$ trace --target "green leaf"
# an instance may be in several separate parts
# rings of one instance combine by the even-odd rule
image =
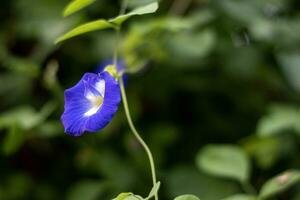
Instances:
[[[0,128],[13,126],[13,125],[17,124],[20,128],[25,129],[29,129],[36,125],[37,118],[36,115],[37,115],[33,108],[26,106],[22,107],[16,108],[15,109],[7,111],[8,112],[1,113],[0,118]]]
[[[285,75],[285,76],[290,83],[293,87],[295,89],[299,92],[300,92],[300,78],[299,80],[300,69],[299,64],[300,66],[300,52],[298,51],[294,51],[290,52],[283,52],[278,54],[277,56],[277,60],[278,60]]]
[[[121,15],[117,17],[110,20],[108,21],[115,24],[120,25],[125,21],[131,17],[135,15],[141,15],[148,14],[156,12],[158,8],[158,3],[156,2],[154,2],[147,5],[139,7],[128,13],[124,15]]]
[[[143,200],[143,198],[139,196],[135,195],[132,193],[122,193],[120,194],[115,198],[112,200]]]
[[[221,179],[216,177],[207,175],[200,171],[196,167],[186,166],[177,166],[169,172],[166,179],[168,180],[165,184],[166,191],[173,197],[179,196],[182,194],[193,194],[197,196],[201,199],[208,200],[219,200],[226,197],[236,194],[240,191],[240,187],[234,181]]]
[[[199,32],[193,32],[183,31],[177,34],[173,34],[169,36],[166,41],[166,47],[168,51],[168,55],[173,58],[172,61],[174,66],[185,66],[184,69],[188,66],[188,62],[194,61],[195,65],[190,65],[198,68],[199,62],[205,58],[212,51],[215,46],[216,42],[216,35],[214,31],[209,29],[205,29]],[[191,45],[185,45],[189,43]]]
[[[43,123],[50,114],[52,113],[56,106],[56,103],[52,102],[49,102],[42,108],[40,112],[36,112],[33,108],[25,106],[24,107],[16,108],[7,112],[0,114],[0,128],[5,128],[9,130],[5,138],[4,137],[3,147],[2,147],[5,154],[10,155],[16,152],[21,145],[22,145],[24,141],[26,136],[25,131],[33,128]]]
[[[248,195],[242,194],[237,194],[223,199],[221,200],[256,200],[256,198],[257,197]]]
[[[221,1],[220,0],[219,5],[222,11],[231,18],[239,21],[240,22],[246,23],[250,23],[257,19],[257,18],[261,16],[260,10],[255,5],[253,2],[254,1],[242,1],[229,0],[225,1]]]
[[[23,143],[25,138],[25,134],[20,129],[17,125],[12,125],[9,129],[9,130],[5,138],[4,137],[3,146],[3,151],[6,155],[10,155],[16,152]]]
[[[201,200],[199,198],[194,195],[186,194],[187,195],[182,195],[175,198],[174,200]]]
[[[201,150],[198,154],[196,160],[197,166],[205,172],[213,175],[235,179],[241,182],[246,182],[249,178],[250,168],[249,159],[245,153],[240,147],[231,145],[208,145]]]
[[[115,198],[112,200],[123,200],[128,197],[132,195],[132,193],[122,193],[120,194]]]
[[[260,119],[258,123],[257,129],[257,133],[261,136],[268,136],[279,133],[282,131],[289,129],[296,130],[300,132],[300,112],[299,107],[296,107],[288,105],[275,105],[270,108],[269,114]]]
[[[17,14],[16,19],[18,22],[15,27],[17,32],[22,33],[23,36],[27,38],[36,38],[39,42],[39,50],[37,51],[39,55],[34,58],[35,61],[42,62],[41,60],[54,50],[53,42],[60,34],[65,32],[76,25],[82,20],[83,16],[81,15],[77,15],[67,19],[62,20],[60,15],[67,1],[63,1],[43,0],[44,1],[36,0],[18,0],[13,4],[14,10]]]
[[[94,0],[72,0],[65,8],[63,13],[63,17],[64,15],[65,17],[70,15],[90,5],[96,1]]]
[[[300,171],[292,170],[285,172],[275,177],[268,181],[263,185],[259,195],[260,199],[267,199],[272,196],[273,196],[287,189],[297,183],[300,182]]]
[[[8,55],[7,57],[6,55],[5,61],[2,65],[11,71],[18,73],[24,76],[35,77],[37,77],[39,74],[40,70],[40,66],[29,59],[12,56]]]
[[[280,157],[282,153],[284,147],[281,145],[284,141],[282,138],[278,137],[266,137],[252,136],[243,141],[243,146],[248,155],[253,156],[259,167],[263,169],[268,169],[273,166]]]
[[[79,26],[73,29],[57,39],[55,42],[56,43],[62,42],[63,41],[85,33],[94,31],[99,30],[110,28],[113,28],[114,26],[114,25],[105,20],[101,19],[99,20],[98,20],[86,23]]]
[[[51,101],[47,103],[46,103],[40,112],[36,112],[33,108],[28,106],[23,106],[0,114],[0,128],[7,127],[9,127],[13,125],[17,125],[22,129],[26,130],[31,129],[35,127],[45,121],[45,120],[53,111],[56,107],[56,103]]]
[[[58,120],[47,120],[39,125],[34,132],[35,136],[48,138],[57,136],[61,135],[62,132],[64,132],[63,127],[60,121]]]
[[[26,106],[27,107],[22,107],[3,113],[0,117],[0,127],[8,127],[14,124],[17,124],[20,128],[25,129],[25,130],[30,129],[37,125],[40,120],[38,115],[34,109]]]
[[[145,199],[149,199],[155,196],[155,194],[157,194],[160,187],[160,182],[157,182],[153,187],[150,192],[147,198]]]

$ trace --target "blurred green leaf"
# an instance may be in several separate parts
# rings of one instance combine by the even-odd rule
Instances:
[[[234,0],[230,0],[222,1],[216,0],[214,1],[218,1],[218,5],[224,13],[228,14],[227,15],[235,20],[237,20],[246,23],[250,23],[256,20],[256,18],[261,16],[262,14],[259,8],[255,3],[254,1],[247,1],[243,0],[239,1]]]
[[[23,106],[25,107],[16,108],[12,110],[2,113],[1,112],[0,119],[0,127],[8,127],[14,124],[20,125],[19,126],[23,129],[29,129],[36,125],[38,120],[37,114],[33,109],[33,108],[27,106]]]
[[[7,105],[15,105],[15,104],[20,102],[20,99],[23,99],[25,101],[29,98],[27,94],[31,93],[32,87],[32,81],[33,83],[32,77],[25,76],[20,74],[10,73],[2,73],[4,74],[0,74],[0,83],[1,81],[0,88],[0,94],[2,106],[7,107]],[[7,111],[1,111],[4,113]]]
[[[32,107],[21,107],[7,112],[0,115],[0,128],[6,128],[9,130],[4,140],[3,146],[3,150],[5,154],[10,155],[16,152],[23,143],[26,137],[24,130],[27,130],[35,127],[42,123],[52,112],[57,105],[52,102],[47,103],[38,114]]]
[[[77,15],[64,20],[61,19],[61,12],[65,5],[67,1],[42,0],[44,1],[36,0],[17,0],[13,3],[14,9],[13,11],[16,15],[16,31],[21,38],[30,38],[38,41],[33,51],[33,55],[38,61],[42,62],[41,60],[51,52],[55,47],[52,42],[61,34],[82,21],[82,15]]]
[[[211,51],[216,43],[216,39],[215,34],[213,30],[208,29],[198,32],[192,32],[194,31],[186,32],[182,32],[167,37],[166,46],[168,54],[168,57],[172,57],[172,61],[173,66],[182,66],[186,67],[187,62],[194,62],[188,66],[195,66],[199,67],[199,62],[201,62],[205,56],[207,56]]]
[[[105,184],[99,181],[89,180],[84,180],[86,181],[81,181],[73,185],[72,185],[67,194],[67,200],[83,200],[81,199],[88,200],[98,200],[103,193],[105,189]]]
[[[1,62],[3,66],[13,72],[17,73],[31,77],[37,77],[39,74],[40,70],[40,66],[39,66],[31,60],[30,59],[26,59],[13,56],[6,56],[4,60]]]
[[[286,52],[282,53],[277,54],[277,58],[281,66],[281,68],[285,74],[286,78],[295,89],[300,92],[300,78],[299,80],[300,72],[300,52]]]
[[[243,194],[237,194],[223,199],[221,200],[256,200],[256,197],[254,196]]]
[[[298,45],[300,41],[300,37],[298,33],[299,33],[300,29],[298,25],[300,21],[300,17],[296,17],[292,19],[281,17],[283,18],[277,18],[274,20],[275,18],[269,18],[265,16],[261,16],[253,20],[249,26],[249,31],[253,37],[254,38],[260,41],[278,46],[283,47],[291,47],[296,46]],[[289,49],[290,50],[295,48],[286,48]]]
[[[61,135],[62,131],[63,133],[64,131],[61,121],[57,120],[48,120],[45,122],[40,124],[35,130],[36,136],[41,137],[49,138]]]
[[[3,151],[6,155],[10,155],[16,152],[23,143],[25,138],[25,135],[23,131],[16,125],[12,125],[9,129],[9,130],[4,139],[2,149],[3,147]]]
[[[170,171],[166,179],[167,181],[163,183],[166,187],[169,196],[169,200],[176,196],[180,196],[182,194],[193,194],[197,196],[201,199],[208,200],[212,200],[221,199],[234,194],[240,192],[239,186],[234,182],[230,180],[225,180],[206,175],[200,171],[193,167],[187,166],[177,166]]]
[[[39,113],[35,111],[32,107],[26,106],[21,107],[5,112],[1,113],[0,118],[0,128],[7,127],[8,127],[12,125],[18,125],[20,128],[25,130],[30,129],[38,125],[44,121],[52,112],[55,108],[56,107],[56,103],[52,102],[48,102],[41,110]]]
[[[131,17],[137,15],[141,15],[148,14],[156,12],[158,8],[158,3],[156,2],[154,2],[147,5],[139,7],[128,13],[109,20],[109,22],[119,25],[120,25],[125,21]]]
[[[285,190],[299,182],[300,182],[300,172],[295,170],[289,170],[291,171],[287,171],[275,177],[268,181],[263,185],[259,194],[259,198],[262,199],[267,199],[281,192],[285,191]]]
[[[255,38],[256,39],[263,41],[270,42],[274,39],[276,35],[276,31],[275,28],[276,24],[270,19],[262,17],[260,17],[253,21],[249,27],[251,33]]]
[[[74,37],[80,35],[84,34],[88,32],[105,29],[109,28],[113,28],[114,26],[106,20],[101,19],[99,20],[98,20],[86,23],[79,26],[73,29],[57,39],[55,42],[56,43],[62,42],[63,41]]]
[[[245,153],[240,147],[232,145],[206,145],[198,154],[196,160],[197,166],[203,171],[212,175],[230,178],[235,179],[243,183],[248,181],[250,173],[250,165],[248,157]]]
[[[273,166],[280,157],[281,152],[282,150],[281,146],[282,142],[283,142],[281,138],[275,137],[264,137],[264,138],[256,136],[257,137],[253,136],[254,137],[247,138],[244,143],[243,146],[248,155],[252,155],[257,163],[259,167],[264,168],[262,169],[267,169]]]
[[[257,132],[259,136],[268,136],[279,133],[282,131],[289,129],[295,130],[299,132],[300,132],[300,112],[299,108],[291,105],[274,105],[270,107],[268,115],[265,116],[260,119],[257,126]]]
[[[65,17],[70,15],[90,5],[96,1],[97,0],[71,0],[71,1],[65,8],[63,14]]]
[[[188,195],[182,195],[175,198],[174,200],[201,200],[199,198],[194,195],[186,194]]]

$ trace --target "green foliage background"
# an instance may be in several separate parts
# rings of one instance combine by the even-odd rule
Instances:
[[[121,54],[128,67],[134,71],[145,65],[138,73],[129,76],[127,87],[130,107],[137,126],[153,152],[162,186],[160,191],[161,199],[171,199],[181,194],[192,193],[204,200],[217,200],[239,193],[245,193],[245,182],[251,182],[258,191],[267,180],[288,169],[300,169],[299,153],[300,119],[300,4],[298,0],[179,0],[161,0],[159,13],[128,20],[122,32]],[[99,0],[82,12],[63,20],[61,13],[68,0],[11,0],[1,1],[0,13],[0,199],[7,200],[29,199],[34,200],[50,200],[55,199],[82,200],[111,199],[121,192],[129,191],[146,197],[151,188],[148,162],[144,152],[130,132],[122,108],[108,127],[97,134],[87,134],[77,139],[65,135],[59,119],[63,109],[63,90],[75,84],[86,71],[94,71],[99,63],[111,58],[114,45],[114,35],[111,30],[96,32],[70,40],[55,47],[54,42],[59,35],[82,22],[99,18],[111,18],[117,15],[120,1]],[[280,200],[300,200],[300,186],[296,185],[271,199]],[[129,0],[131,9],[150,0]],[[299,179],[296,175],[292,182]]]

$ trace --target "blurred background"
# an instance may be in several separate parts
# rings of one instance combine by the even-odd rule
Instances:
[[[257,190],[269,178],[287,169],[300,167],[300,106],[300,1],[293,0],[161,0],[158,13],[130,19],[123,28],[120,53],[128,68],[139,72],[128,77],[127,90],[131,110],[137,127],[153,152],[162,186],[160,193],[162,200],[171,199],[180,194],[191,193],[198,195],[202,200],[216,200],[244,190],[239,183],[229,178],[219,178],[206,174],[197,163],[197,154],[207,144],[231,144],[241,147],[251,160],[251,182]],[[111,30],[96,32],[69,40],[59,45],[54,45],[54,41],[60,34],[85,21],[116,16],[120,5],[119,1],[99,0],[84,11],[64,19],[61,14],[68,0],[12,0],[0,2],[0,15],[0,200],[51,200],[56,199],[83,200],[111,199],[121,192],[130,191],[145,196],[151,188],[151,178],[146,155],[129,130],[122,106],[113,120],[105,129],[96,134],[87,134],[78,138],[66,136],[59,118],[63,110],[63,91],[77,83],[85,72],[93,72],[99,64],[111,58],[114,46],[114,35]],[[273,199],[300,200],[300,189],[299,185]],[[145,3],[150,0],[129,0],[129,9]]]

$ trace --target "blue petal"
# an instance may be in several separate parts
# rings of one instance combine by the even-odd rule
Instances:
[[[65,128],[65,132],[73,136],[80,136],[86,131],[94,132],[98,131],[107,125],[111,120],[118,108],[121,98],[119,86],[117,81],[107,72],[105,72],[98,74],[90,73],[86,73],[79,82],[73,87],[65,91],[65,109],[61,119]],[[93,115],[89,116],[85,116],[85,114],[91,107],[91,102],[85,97],[86,91],[91,92],[96,95],[100,95],[96,88],[96,83],[101,80],[105,80],[105,92],[103,102],[99,110]]]
[[[91,132],[95,132],[105,127],[112,119],[114,115],[118,109],[119,104],[121,100],[121,94],[118,82],[107,72],[103,72],[99,74],[100,78],[105,80],[105,92],[103,104],[97,113],[89,118],[86,125],[86,130]]]

